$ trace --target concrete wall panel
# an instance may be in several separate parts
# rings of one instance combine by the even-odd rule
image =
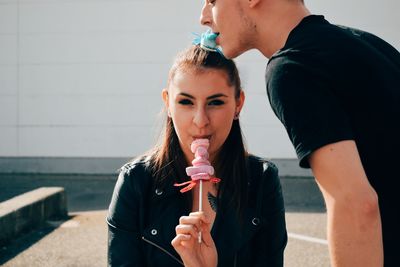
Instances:
[[[39,154],[45,157],[118,157],[128,157],[137,155],[147,150],[154,144],[155,136],[152,127],[128,126],[104,126],[94,127],[86,126],[66,127],[59,126],[55,127],[21,127],[19,136],[20,148],[20,156],[36,156]]]
[[[158,126],[158,114],[162,105],[160,95],[161,89],[165,86],[170,65],[177,52],[190,45],[193,37],[192,32],[200,32],[204,29],[198,23],[202,1],[171,0],[167,1],[155,0],[0,0],[0,156],[13,157],[128,157],[142,153],[154,143],[155,130]],[[241,75],[247,99],[241,118],[243,129],[251,151],[272,158],[294,158],[295,154],[284,129],[271,110],[265,91],[264,74],[267,60],[255,49],[236,59]],[[385,39],[400,50],[400,22],[397,15],[400,5],[397,0],[367,1],[360,0],[350,1],[341,0],[331,1],[308,0],[307,4],[311,12],[325,15],[331,22],[368,30]]]
[[[18,155],[18,128],[14,126],[1,126],[0,124],[0,157],[13,157],[17,155]]]
[[[4,95],[16,95],[18,91],[18,74],[17,65],[0,65],[0,97]]]

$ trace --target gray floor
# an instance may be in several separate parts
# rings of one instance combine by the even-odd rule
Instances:
[[[0,248],[0,265],[9,266],[106,266],[106,245],[107,235],[105,221],[106,210],[112,193],[116,177],[107,175],[87,175],[83,176],[71,175],[53,175],[0,175],[0,202],[14,196],[42,186],[61,186],[66,189],[70,214],[70,219],[62,222],[51,221],[41,228],[20,237],[7,246]],[[329,266],[328,249],[326,243],[326,215],[321,196],[313,180],[309,178],[285,177],[281,179],[285,198],[287,227],[289,234],[289,241],[285,253],[285,266],[292,267],[320,267]]]

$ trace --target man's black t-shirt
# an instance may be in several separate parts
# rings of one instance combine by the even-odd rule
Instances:
[[[385,267],[395,257],[394,252],[399,232],[400,205],[396,195],[397,181],[400,177],[400,102],[400,53],[386,42],[372,34],[359,30],[330,24],[323,16],[312,15],[305,18],[292,30],[284,47],[271,57],[266,70],[266,84],[269,100],[275,113],[284,125],[300,160],[300,166],[309,167],[308,156],[315,150],[325,145],[344,140],[355,140],[365,170],[371,184],[378,194],[384,234],[385,256]]]

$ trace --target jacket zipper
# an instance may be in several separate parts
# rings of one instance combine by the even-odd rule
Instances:
[[[183,266],[184,266],[183,262],[181,261],[165,249],[164,248],[149,240],[142,236],[142,240],[143,240],[151,245],[152,245],[164,252],[178,262]]]

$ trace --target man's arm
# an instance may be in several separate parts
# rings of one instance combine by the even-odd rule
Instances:
[[[378,203],[378,198],[376,193],[369,183],[362,165],[355,142],[349,140],[330,144],[316,150],[309,156],[309,162],[313,172],[326,203],[328,219],[328,240],[332,266],[383,266],[383,252],[382,235],[380,215]]]

